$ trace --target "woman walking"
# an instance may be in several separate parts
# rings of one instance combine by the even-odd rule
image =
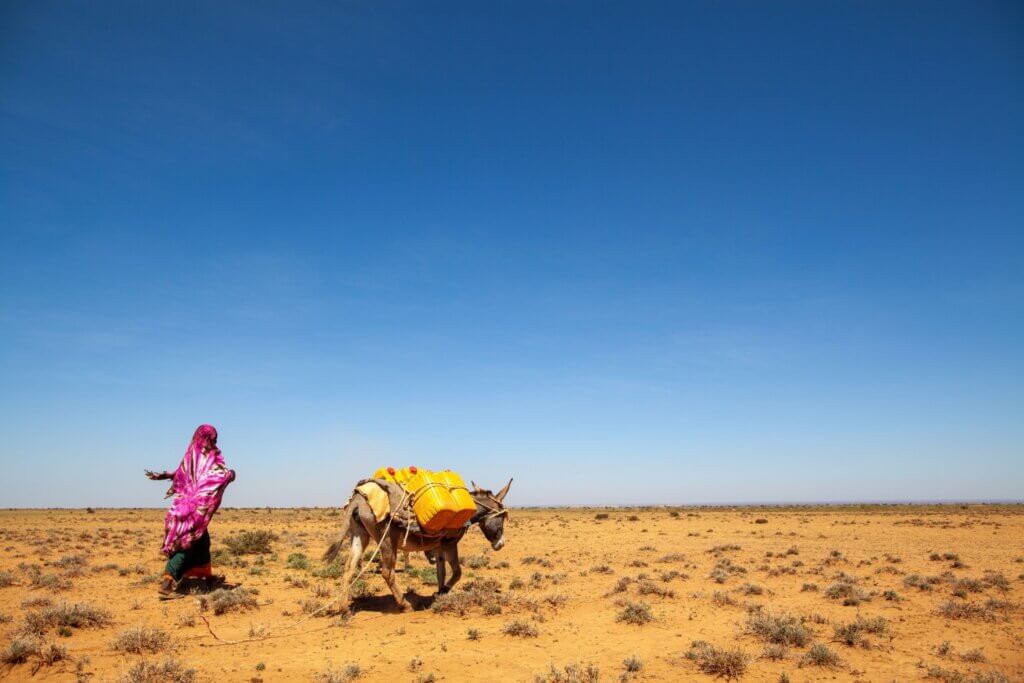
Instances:
[[[201,425],[195,432],[181,462],[176,471],[158,473],[146,470],[146,476],[152,480],[173,479],[165,497],[175,496],[165,518],[166,534],[162,550],[168,557],[163,581],[158,591],[163,599],[173,595],[180,581],[185,578],[199,578],[207,581],[222,582],[224,577],[214,577],[212,572],[208,526],[214,514],[220,506],[224,490],[235,478],[235,472],[226,468],[222,453],[217,447],[217,431],[212,425]]]

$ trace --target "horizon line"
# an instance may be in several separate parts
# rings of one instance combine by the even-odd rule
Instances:
[[[760,502],[643,503],[614,505],[600,504],[559,504],[507,506],[510,510],[552,509],[628,509],[731,508],[836,507],[871,506],[902,507],[924,506],[985,505],[1024,505],[1024,499],[939,499],[935,500],[880,500]],[[39,507],[2,507],[0,511],[24,511],[77,510],[88,511],[166,510],[166,506],[43,506]],[[271,505],[267,506],[222,506],[220,510],[325,510],[342,508],[344,505],[308,505],[286,506]]]

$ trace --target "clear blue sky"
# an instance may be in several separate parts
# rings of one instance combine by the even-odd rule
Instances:
[[[174,468],[196,424],[215,423],[226,458],[240,472],[226,505],[325,505],[343,501],[354,481],[382,464],[449,466],[492,488],[514,475],[512,504],[1022,498],[1024,473],[1024,11],[1020,3],[857,2],[483,3],[115,3],[11,1],[0,6],[0,506],[161,505],[162,487],[142,478],[143,467]]]

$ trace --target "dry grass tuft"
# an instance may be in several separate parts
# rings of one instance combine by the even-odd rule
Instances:
[[[474,609],[479,609],[488,615],[499,614],[508,601],[508,597],[502,594],[500,584],[492,579],[469,582],[463,586],[463,590],[450,592],[437,597],[432,606],[433,611],[439,613],[452,613],[462,616]]]
[[[27,661],[29,658],[38,654],[40,650],[40,644],[38,640],[29,636],[16,636],[10,641],[5,649],[0,654],[0,662],[7,664],[18,664]]]
[[[196,596],[200,607],[203,611],[212,610],[215,616],[234,611],[245,611],[258,608],[254,590],[238,587],[233,589],[220,588],[209,593]]]
[[[110,646],[112,650],[136,654],[148,653],[155,654],[165,650],[171,647],[170,636],[164,631],[158,628],[150,628],[137,626],[122,631],[112,642]]]
[[[560,670],[556,665],[551,664],[549,670],[534,677],[534,683],[597,683],[600,679],[599,669],[593,664],[582,665],[578,664],[570,664],[565,666]]]
[[[811,635],[799,618],[783,613],[772,613],[760,610],[749,613],[745,627],[746,632],[750,633],[769,643],[802,647],[810,641]]]
[[[158,663],[146,661],[139,661],[124,673],[120,678],[120,683],[194,683],[196,679],[196,670],[185,667],[179,660],[166,659]]]
[[[507,635],[519,637],[524,637],[533,638],[539,635],[537,628],[528,622],[519,620],[506,623],[501,631]]]
[[[830,668],[838,667],[843,663],[838,655],[825,645],[821,643],[815,643],[803,656],[800,661],[800,666],[809,665]]]
[[[654,617],[649,606],[645,603],[640,603],[626,602],[622,609],[616,617],[616,621],[630,623],[630,624],[641,625],[654,621]]]
[[[52,628],[59,628],[63,629],[78,628],[100,627],[108,625],[111,621],[110,613],[104,610],[85,603],[61,603],[56,606],[46,608],[26,615],[25,632],[35,634],[41,634]]]
[[[749,656],[739,649],[727,650],[713,646],[704,641],[693,641],[685,656],[696,663],[700,671],[707,674],[725,678],[729,680],[739,678],[745,673],[750,660]]]
[[[355,663],[349,663],[340,671],[334,670],[330,665],[327,670],[316,675],[315,678],[319,683],[347,683],[362,676],[364,672],[361,666]]]
[[[950,619],[964,619],[973,620],[994,621],[996,617],[992,610],[988,607],[964,601],[950,600],[940,606],[938,612],[940,615]]]
[[[270,554],[272,550],[272,542],[280,538],[275,534],[267,530],[244,531],[225,539],[224,543],[229,553],[236,556],[247,554]]]

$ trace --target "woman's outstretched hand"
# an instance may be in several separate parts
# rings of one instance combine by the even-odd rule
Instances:
[[[145,472],[146,477],[152,480],[163,480],[171,477],[165,472],[154,472],[147,469]]]

